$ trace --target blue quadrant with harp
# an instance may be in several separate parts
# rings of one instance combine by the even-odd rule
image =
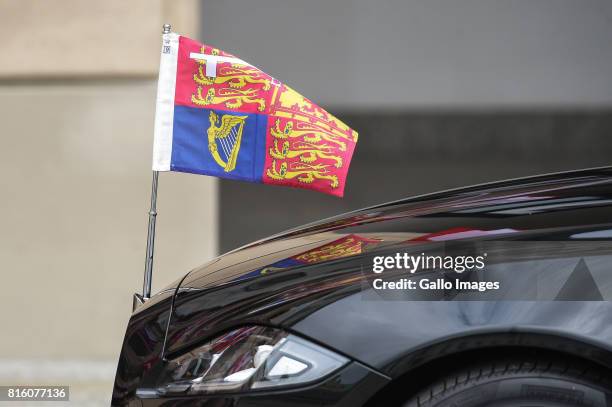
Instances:
[[[215,162],[223,168],[226,173],[235,170],[237,159],[240,149],[245,122],[248,116],[244,115],[236,115],[224,114],[220,115],[213,111],[210,111],[209,116],[210,125],[207,130],[208,146],[210,152]]]
[[[266,132],[268,119],[266,115],[233,112],[214,109],[195,108],[187,106],[175,106],[172,151],[172,162],[171,167],[173,171],[210,175],[223,178],[253,182],[261,182],[265,159],[266,143],[266,138],[260,136]]]

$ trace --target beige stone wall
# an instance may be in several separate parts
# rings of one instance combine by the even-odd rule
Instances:
[[[0,337],[0,356],[81,357],[115,357],[130,312],[131,294],[141,289],[150,184],[151,139],[155,85],[152,81],[102,82],[94,84],[57,83],[0,87],[0,110],[3,116],[0,132],[4,147],[0,153],[0,185],[3,201],[0,217],[0,257],[2,264],[2,308],[0,325],[14,327]],[[214,255],[216,244],[216,190],[211,178],[164,172],[160,177],[158,233],[154,288],[160,288]]]
[[[197,1],[184,1],[116,0],[100,2],[69,0],[0,0],[2,52],[0,63],[0,197],[0,260],[2,293],[0,297],[0,384],[16,381],[49,382],[59,367],[67,384],[75,384],[85,376],[102,380],[102,405],[107,405],[116,361],[131,308],[132,292],[141,291],[151,176],[152,135],[161,25],[168,20],[179,31],[197,37]],[[174,173],[160,174],[158,234],[153,285],[155,291],[217,254],[216,206],[217,198],[216,182],[212,178]],[[49,376],[40,379],[39,360],[48,360]],[[103,373],[86,375],[102,366]],[[14,367],[18,365],[21,376],[15,377]],[[83,393],[75,399],[84,400],[88,397]]]
[[[102,1],[80,0],[0,0],[0,37],[2,41],[2,59],[0,65],[0,77],[80,77],[103,76],[107,77],[128,76],[142,76],[155,77],[159,63],[160,35],[162,25],[167,22],[173,24],[176,30],[185,35],[197,37],[199,24],[198,0],[106,0]]]

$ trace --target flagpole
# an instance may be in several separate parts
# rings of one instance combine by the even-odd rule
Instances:
[[[149,213],[148,231],[147,238],[145,270],[143,282],[143,292],[142,296],[144,300],[149,299],[151,294],[152,278],[154,251],[156,220],[157,213],[156,208],[157,197],[158,179],[159,171],[153,171],[151,193],[151,199]]]
[[[158,183],[159,171],[153,171],[152,175],[151,198],[149,213],[149,217],[146,252],[145,269],[143,281],[143,289],[142,300],[146,301],[150,298],[151,294],[154,252],[155,232],[157,211],[156,210]],[[171,24],[164,24],[162,34],[169,34],[171,31]]]

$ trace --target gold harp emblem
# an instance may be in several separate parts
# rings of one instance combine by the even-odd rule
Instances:
[[[217,164],[223,168],[225,172],[230,172],[235,169],[237,159],[241,143],[242,135],[245,121],[248,116],[240,116],[225,114],[220,117],[220,124],[219,117],[214,111],[211,111],[209,117],[210,125],[207,131],[209,151]]]

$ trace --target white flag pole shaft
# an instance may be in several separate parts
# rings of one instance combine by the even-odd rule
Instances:
[[[152,279],[154,253],[155,233],[157,211],[156,210],[158,179],[159,171],[153,171],[152,181],[151,198],[149,213],[149,217],[146,252],[145,269],[143,283],[143,295],[142,293],[143,300],[149,299],[151,295]],[[163,29],[163,34],[169,34],[171,31],[171,24],[164,24]]]

